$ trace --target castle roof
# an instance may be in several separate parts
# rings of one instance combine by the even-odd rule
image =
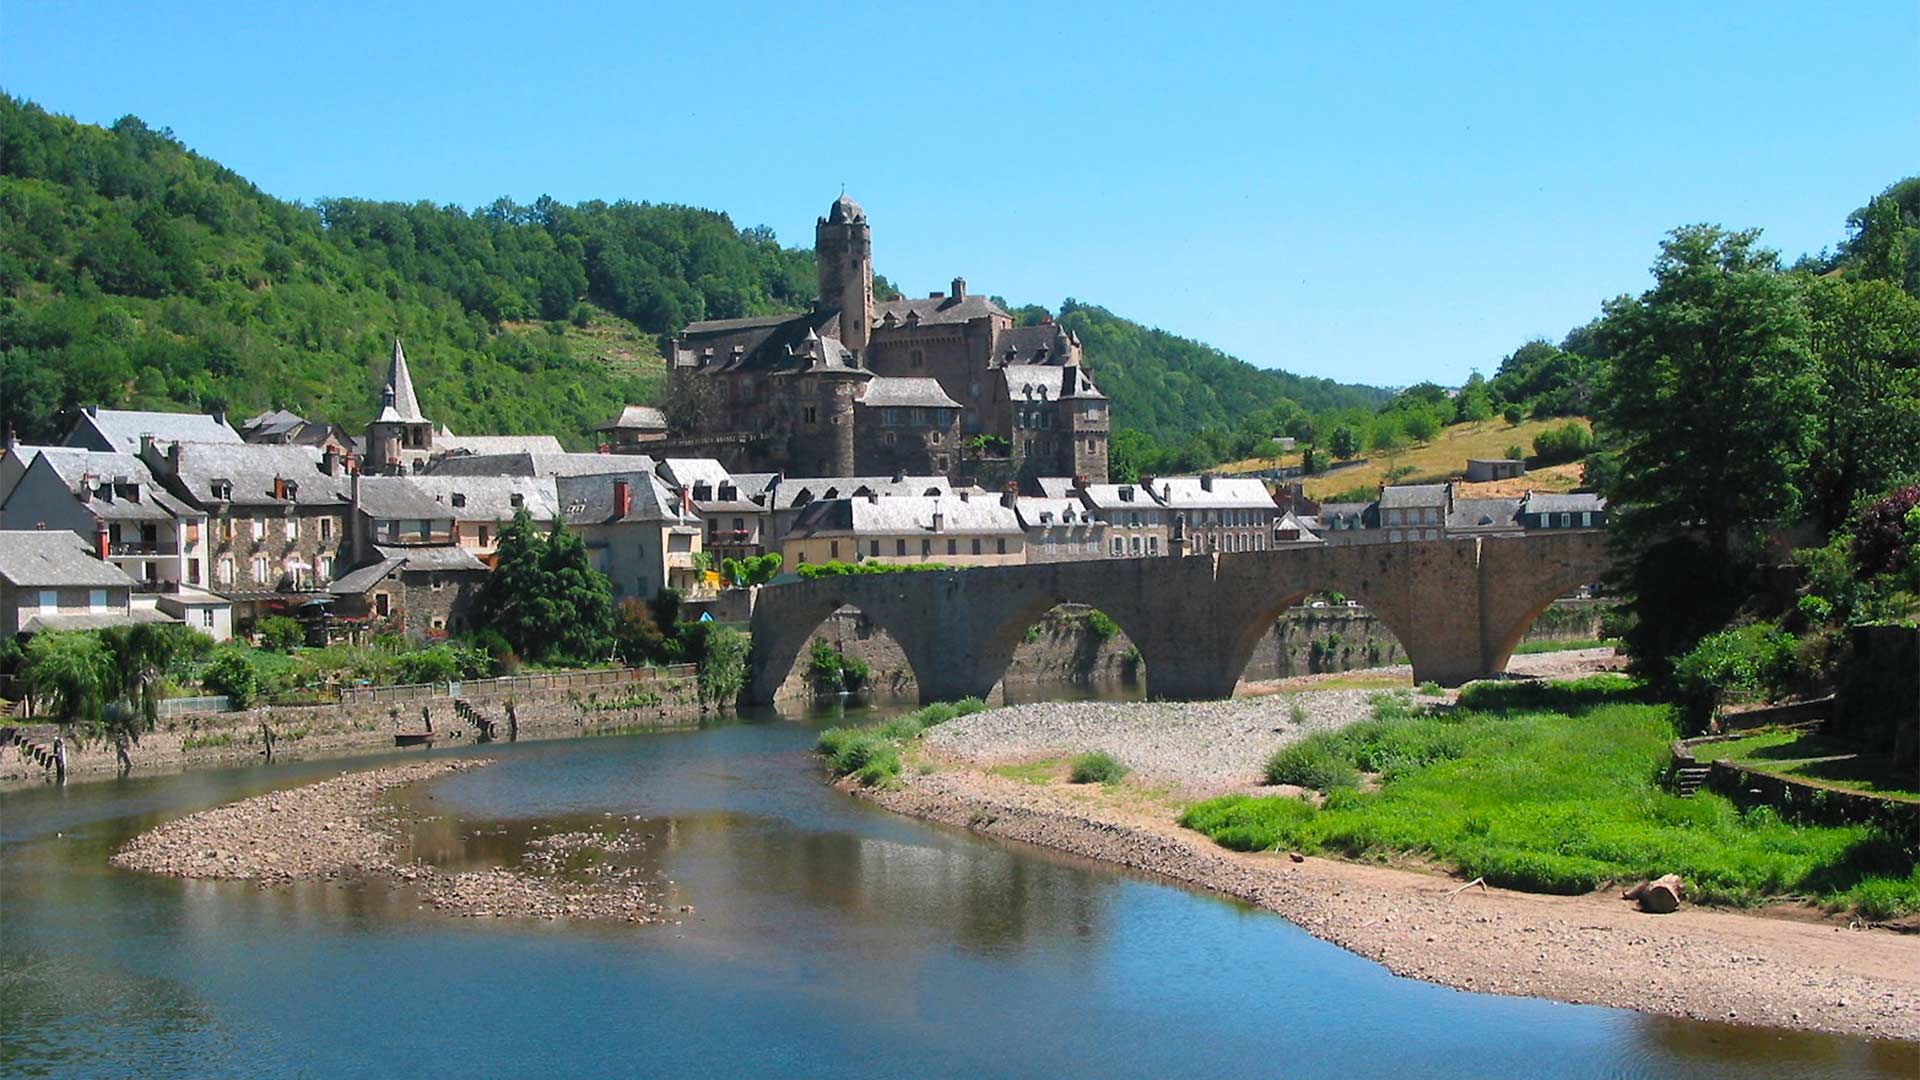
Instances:
[[[843,192],[830,207],[826,221],[831,224],[839,224],[862,223],[866,221],[866,215],[863,208]]]
[[[410,373],[400,340],[396,337],[387,381],[383,389],[382,410],[376,422],[424,423],[425,419],[421,412],[415,393]]]
[[[1103,399],[1105,395],[1101,393],[1078,365],[1064,366],[1049,364],[1019,364],[1000,368],[1009,400],[1058,400],[1064,398]]]
[[[937,379],[929,377],[884,377],[876,376],[869,381],[858,403],[870,407],[911,407],[960,408],[959,404],[944,392]]]
[[[1071,347],[1078,342],[1059,324],[1045,323],[1031,326],[1007,328],[995,336],[991,361],[996,364],[1060,364],[1069,358]]]
[[[902,298],[876,302],[874,333],[880,333],[909,325],[956,324],[996,315],[1009,318],[1008,313],[988,297],[972,294],[959,298],[943,294],[927,298]]]
[[[430,464],[427,476],[498,477],[552,477],[598,475],[653,468],[654,462],[645,455],[623,455],[563,452],[559,453],[518,451],[509,453],[457,455],[442,458]]]
[[[803,314],[689,324],[674,344],[672,362],[677,367],[690,367],[709,372],[754,371],[770,373],[869,374],[854,366],[851,352],[826,329],[838,319],[838,309],[821,305]]]

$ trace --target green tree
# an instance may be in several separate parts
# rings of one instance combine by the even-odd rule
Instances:
[[[1812,351],[1817,360],[1824,390],[1808,485],[1811,507],[1826,528],[1840,527],[1860,496],[1879,492],[1920,475],[1920,300],[1904,293],[1892,279],[1843,280],[1818,278],[1808,281],[1806,298],[1810,318]]]
[[[1485,421],[1493,417],[1493,406],[1487,380],[1476,371],[1461,389],[1455,401],[1457,421],[1472,423]]]
[[[37,634],[27,644],[24,659],[17,674],[28,698],[38,710],[54,716],[64,727],[93,734],[104,726],[106,705],[116,698],[120,682],[112,653],[96,634],[80,631],[50,631]]]
[[[542,563],[546,545],[532,523],[531,515],[522,507],[500,532],[496,547],[496,566],[483,582],[475,598],[476,623],[500,633],[521,657],[534,661],[549,653],[557,612],[544,598],[549,583]]]
[[[1360,439],[1351,425],[1343,424],[1334,428],[1329,437],[1328,449],[1334,458],[1342,461],[1351,459],[1358,454],[1360,447]]]
[[[583,539],[566,528],[558,516],[546,540],[540,568],[554,608],[549,650],[542,657],[584,665],[604,660],[613,654],[613,604],[610,581],[593,567]]]
[[[747,668],[748,641],[745,635],[730,627],[718,627],[707,633],[706,648],[698,671],[698,682],[701,701],[724,708],[731,707],[745,688]]]
[[[1671,232],[1653,269],[1655,286],[1638,298],[1621,298],[1608,306],[1604,338],[1615,361],[1603,408],[1606,432],[1618,453],[1619,469],[1608,494],[1615,508],[1614,522],[1630,540],[1691,527],[1703,528],[1710,551],[1720,560],[1730,557],[1737,532],[1793,514],[1821,393],[1809,350],[1807,322],[1791,281],[1780,272],[1776,253],[1755,247],[1758,231],[1729,232],[1713,226],[1691,226]]]

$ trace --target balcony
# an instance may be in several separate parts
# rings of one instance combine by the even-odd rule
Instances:
[[[109,558],[140,558],[169,556],[175,554],[172,548],[157,542],[111,542],[109,546]]]

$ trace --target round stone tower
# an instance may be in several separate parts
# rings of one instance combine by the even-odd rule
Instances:
[[[843,193],[830,208],[828,216],[818,219],[816,230],[816,257],[820,301],[839,310],[838,339],[860,359],[867,345],[874,312],[870,229],[863,209]]]

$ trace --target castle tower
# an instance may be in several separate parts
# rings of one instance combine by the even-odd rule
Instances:
[[[396,337],[388,378],[382,390],[382,408],[377,418],[368,425],[366,469],[376,472],[402,473],[415,470],[431,456],[434,428],[422,414],[417,401],[405,355],[400,342]]]
[[[859,358],[863,355],[868,343],[874,312],[870,229],[863,209],[843,193],[830,208],[829,215],[818,220],[816,231],[816,256],[820,301],[839,310],[839,340]]]

